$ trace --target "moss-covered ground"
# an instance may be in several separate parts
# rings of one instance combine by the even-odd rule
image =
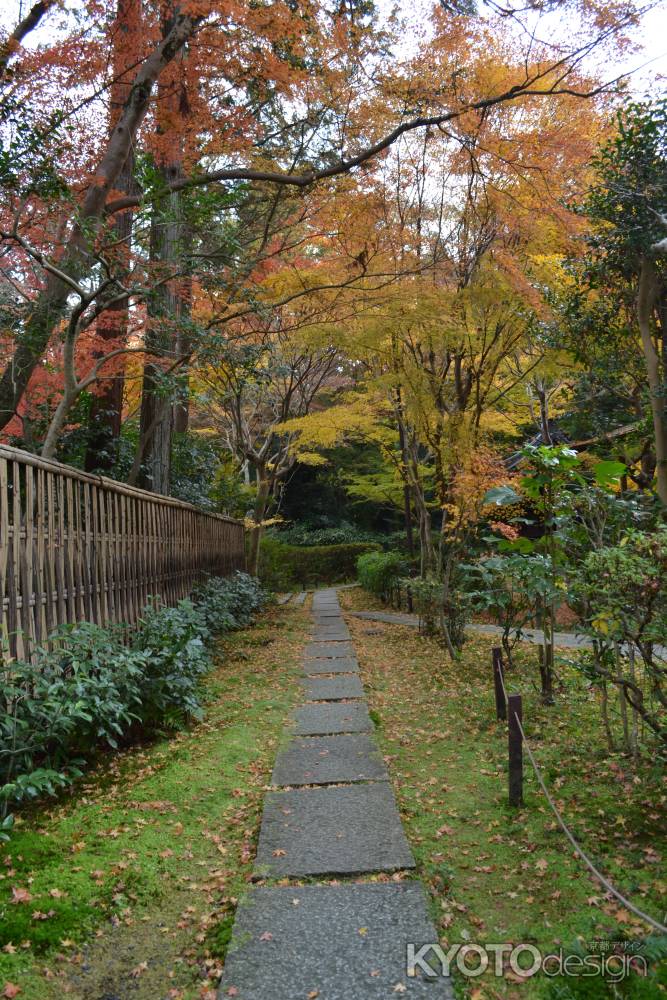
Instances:
[[[100,763],[66,798],[21,816],[10,844],[0,846],[0,996],[20,996],[22,1000],[54,1000],[64,995],[87,1000],[170,997],[174,1000],[213,996],[233,917],[235,902],[250,878],[264,790],[269,780],[276,746],[299,687],[295,680],[309,618],[301,608],[269,608],[253,627],[224,639],[217,648],[216,667],[207,680],[205,721],[190,729],[109,757]]]
[[[434,902],[434,914],[442,943],[530,943],[548,952],[579,942],[641,937],[647,930],[639,919],[612,898],[590,877],[566,840],[536,782],[529,763],[525,761],[525,808],[510,809],[507,802],[507,736],[505,723],[496,722],[491,673],[491,639],[470,636],[459,663],[452,663],[436,641],[420,636],[415,629],[360,620],[348,616],[381,746],[387,759],[409,841]],[[536,646],[522,646],[507,685],[523,697],[524,727],[546,780],[576,838],[617,888],[642,909],[662,921],[667,909],[665,874],[665,785],[657,759],[647,751],[637,762],[607,749],[596,694],[572,666],[560,665],[557,704],[549,708],[539,704]],[[506,967],[503,978],[487,975],[457,982],[458,994],[481,998],[542,997],[547,986],[542,978],[523,980]],[[346,609],[368,609],[378,604],[360,590],[340,591],[341,602]],[[652,983],[636,996],[666,996],[665,984]],[[585,996],[608,995],[590,992],[603,984],[587,982]]]

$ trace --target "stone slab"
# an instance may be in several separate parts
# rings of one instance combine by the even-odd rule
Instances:
[[[313,618],[316,624],[333,624],[341,622],[344,620],[341,612],[332,610],[330,611],[325,611],[313,612]]]
[[[309,995],[324,1000],[386,1000],[399,995],[409,1000],[452,1000],[453,994],[449,979],[407,978],[405,963],[408,942],[419,946],[439,940],[428,916],[424,890],[418,882],[406,881],[399,884],[382,884],[254,888],[239,905],[219,993],[220,1000],[227,1000],[233,987],[237,1000],[305,1000]],[[406,991],[395,989],[400,984]]]
[[[313,592],[314,599],[318,602],[330,600],[338,600],[337,592],[336,588],[324,588]]]
[[[317,626],[313,631],[311,635],[312,640],[318,642],[345,641],[351,640],[349,630],[345,627],[338,626],[332,627],[324,626]]]
[[[302,679],[306,698],[312,701],[334,701],[344,699],[362,698],[364,693],[360,678],[355,674],[341,674],[333,677],[325,677],[313,676]]]
[[[388,781],[388,774],[382,757],[374,741],[365,733],[351,735],[295,738],[278,756],[272,774],[272,784],[287,786],[367,781]]]
[[[306,645],[305,652],[306,657],[318,658],[327,657],[354,656],[354,649],[351,642],[347,641],[334,642],[332,641],[311,641]]]
[[[258,875],[293,876],[336,874],[355,874],[413,868],[414,861],[403,831],[389,782],[379,782],[375,784],[359,784],[270,792],[266,795],[255,868]]]
[[[355,656],[344,656],[340,657],[323,659],[304,659],[303,671],[305,675],[331,674],[357,672],[359,668],[359,664]]]
[[[295,735],[322,735],[340,733],[363,732],[370,732],[374,728],[369,716],[366,703],[357,701],[344,702],[310,703],[302,706],[294,712],[295,724],[293,731]]]

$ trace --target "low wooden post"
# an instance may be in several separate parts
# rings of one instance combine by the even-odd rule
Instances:
[[[509,805],[518,807],[523,805],[523,769],[522,736],[519,724],[522,720],[522,700],[520,695],[509,695],[507,704],[508,714],[509,786]]]
[[[505,695],[503,685],[504,676],[503,672],[502,647],[494,647],[492,651],[493,672],[496,710],[497,720],[505,720],[507,717],[507,708]]]

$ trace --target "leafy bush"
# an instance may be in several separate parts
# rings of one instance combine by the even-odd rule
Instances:
[[[118,632],[84,623],[62,627],[55,633],[52,650],[39,649],[34,663],[8,662],[2,668],[0,692],[0,799],[4,816],[9,801],[20,802],[46,793],[52,794],[79,774],[80,755],[101,744],[115,748],[119,739],[139,717],[141,680],[146,655],[135,653],[122,645]]]
[[[193,596],[199,612],[204,615],[207,628],[213,633],[224,632],[248,624],[255,612],[260,609],[265,600],[265,595],[258,580],[245,573],[238,572],[231,578],[212,578],[204,584],[195,589]]]
[[[459,591],[445,587],[444,582],[434,577],[406,580],[410,585],[415,609],[420,616],[422,627],[427,634],[441,633],[452,658],[460,653],[465,643],[465,627],[467,619],[468,605],[466,597]]]
[[[211,635],[204,614],[188,600],[183,600],[175,607],[161,607],[157,601],[144,610],[132,642],[133,649],[146,661],[141,679],[142,722],[148,725],[155,725],[165,721],[172,726],[189,716],[201,718],[202,714],[198,693],[200,677],[210,669],[210,660],[206,644]]]
[[[387,552],[373,551],[358,557],[356,566],[358,579],[364,589],[386,600],[390,593],[392,588],[398,584],[400,578],[407,573],[408,568],[405,557],[401,553],[394,551]]]
[[[572,585],[572,591],[578,606],[584,613],[584,620],[578,629],[592,640],[594,657],[588,664],[596,681],[616,685],[622,697],[653,732],[667,743],[667,696],[665,640],[667,633],[667,527],[661,526],[655,533],[630,530],[619,544],[593,551],[577,569]]]
[[[379,545],[372,543],[351,543],[340,545],[316,546],[301,547],[281,544],[275,537],[264,536],[260,552],[260,580],[273,590],[289,590],[297,588],[313,587],[323,583],[336,583],[354,579],[357,559],[361,554],[379,550]]]
[[[0,672],[0,840],[8,838],[10,828],[9,805],[59,791],[80,774],[83,760],[101,747],[114,749],[137,728],[150,729],[161,725],[176,726],[190,717],[201,717],[200,682],[211,663],[207,645],[212,635],[245,625],[265,599],[257,581],[240,572],[230,579],[212,579],[198,589],[194,602],[185,599],[175,607],[163,607],[156,598],[143,612],[129,645],[125,645],[121,628],[103,628],[84,622],[59,628],[51,638],[50,647],[38,650],[34,662],[5,661]]]
[[[562,600],[563,592],[556,584],[551,556],[539,553],[523,554],[515,550],[505,555],[495,555],[463,567],[466,574],[467,596],[477,611],[486,610],[493,616],[494,622],[502,628],[502,643],[509,666],[513,661],[513,649],[521,639],[526,628],[534,623],[541,607],[547,604],[551,605]]]

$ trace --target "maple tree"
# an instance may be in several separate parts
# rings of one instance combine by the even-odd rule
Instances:
[[[68,315],[73,294],[81,302],[82,281],[99,317],[99,346],[124,339],[116,328],[130,303],[151,299],[144,340],[147,350],[141,445],[145,484],[167,489],[169,476],[167,456],[174,407],[182,426],[186,407],[174,399],[183,392],[164,384],[164,369],[187,368],[196,337],[178,335],[187,322],[189,286],[197,269],[211,267],[200,247],[188,254],[186,231],[176,240],[172,221],[182,213],[182,196],[198,189],[231,192],[247,186],[295,189],[315,205],[350,193],[344,176],[365,165],[354,184],[363,188],[392,146],[407,135],[445,136],[464,148],[471,130],[482,130],[490,110],[524,101],[553,101],[556,95],[584,96],[599,93],[599,85],[583,76],[578,66],[583,53],[614,40],[635,19],[627,5],[582,5],[589,25],[557,59],[548,44],[522,62],[520,41],[499,74],[497,56],[502,44],[493,39],[519,11],[493,9],[478,19],[440,10],[433,13],[433,32],[415,57],[398,52],[388,26],[368,7],[331,13],[312,5],[233,8],[191,4],[151,11],[128,2],[96,9],[94,26],[52,4],[37,4],[24,23],[11,30],[4,47],[3,106],[5,117],[19,115],[20,129],[11,142],[12,166],[4,178],[10,195],[1,231],[12,254],[12,277],[27,297],[25,313],[6,345],[7,362],[0,384],[0,411],[4,425],[13,418],[31,378]],[[61,18],[52,41],[33,50],[19,47],[39,22],[56,15]],[[117,433],[119,379],[109,381],[95,409],[113,414],[111,434]],[[237,302],[250,292],[239,287],[254,263],[246,259],[240,270],[227,266],[226,282]],[[270,235],[278,198],[265,198],[265,229]],[[103,108],[108,130],[80,127]],[[72,54],[76,53],[76,91],[62,103],[62,87],[72,85]],[[469,66],[466,92],[458,86],[458,66]],[[365,65],[373,68],[373,86],[360,87]],[[161,292],[152,293],[156,268],[162,275]],[[134,259],[129,265],[135,281],[127,283],[128,251]],[[152,237],[142,238],[152,216]],[[102,59],[110,41],[113,59]],[[27,153],[44,150],[36,163]]]

